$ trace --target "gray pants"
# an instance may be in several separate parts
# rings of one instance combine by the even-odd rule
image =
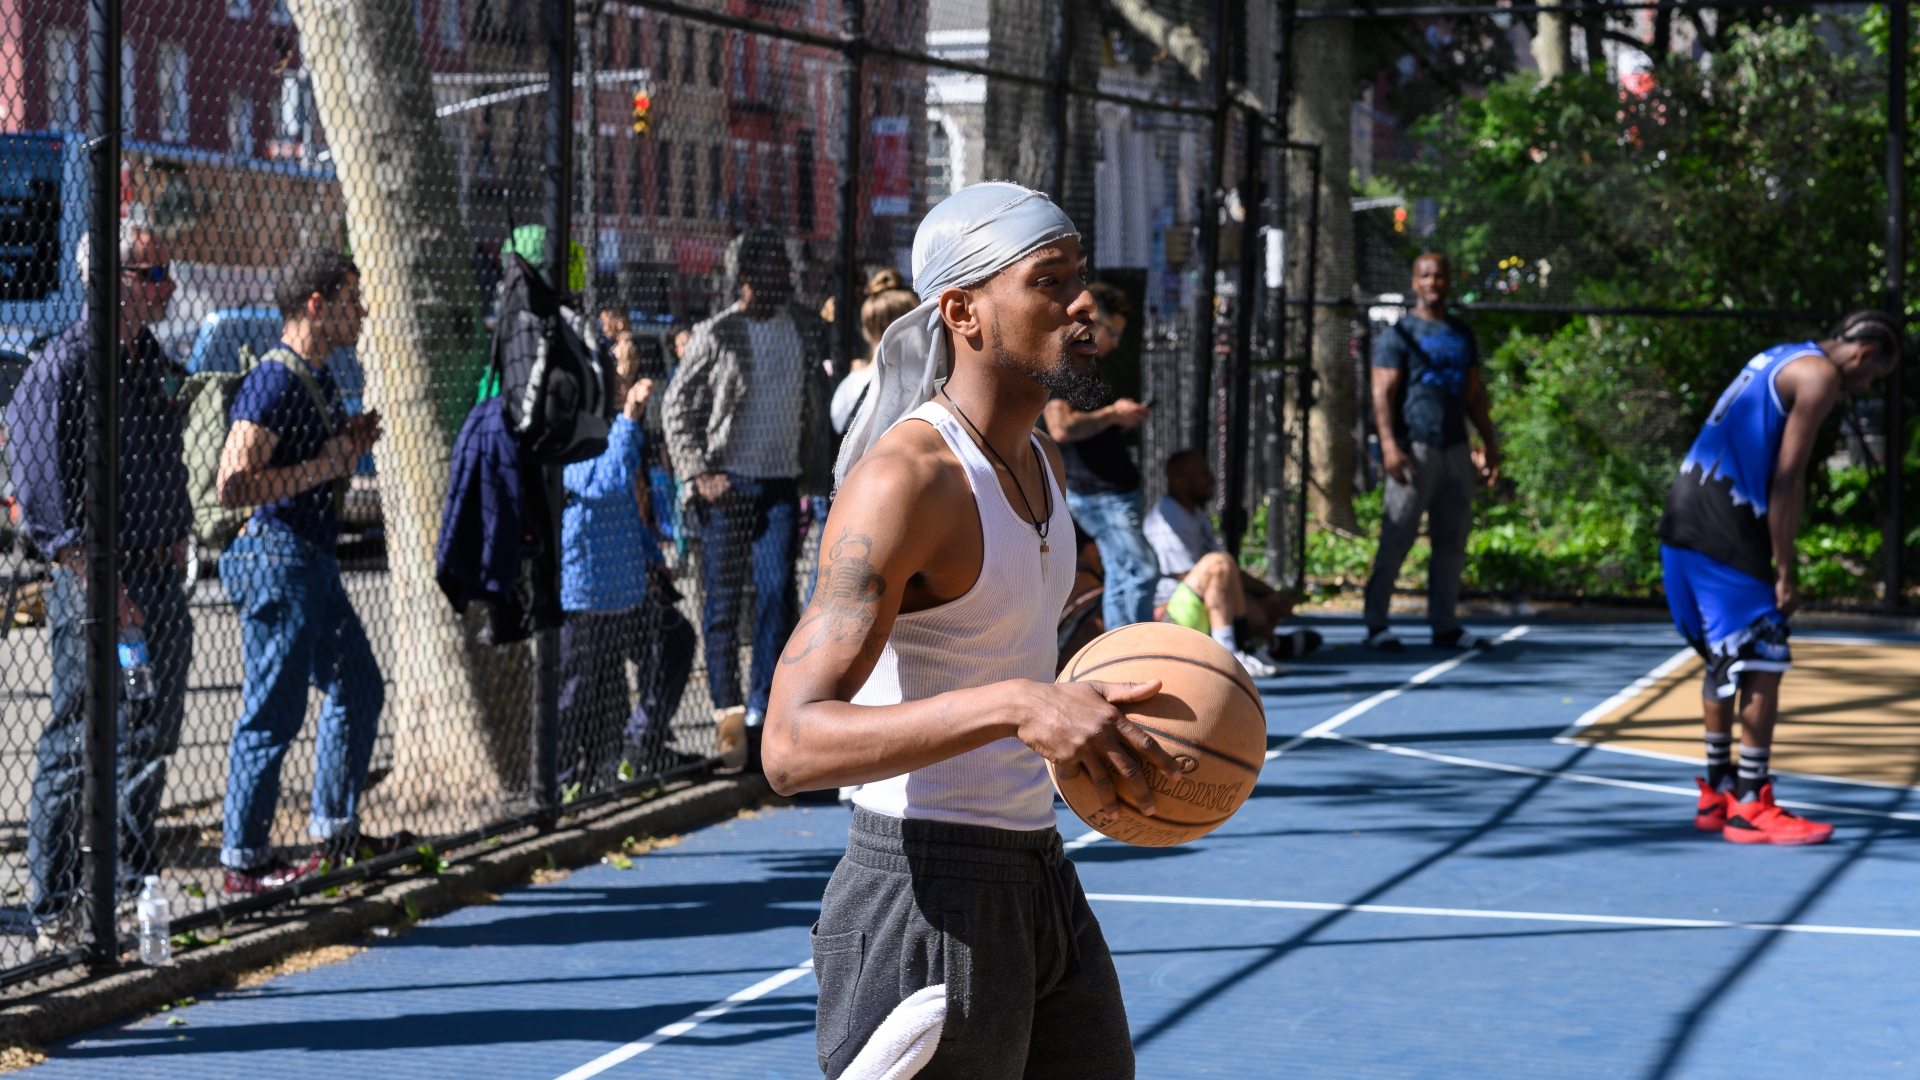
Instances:
[[[1027,832],[886,817],[856,807],[848,847],[827,888],[812,940],[819,994],[816,1029],[819,1063],[828,1078],[838,1078],[889,1013],[909,995],[945,982],[948,1008],[940,1044],[919,1080],[1027,1078],[1130,1080],[1135,1062],[1117,976],[1106,944],[1055,829]]]
[[[1448,633],[1461,628],[1456,613],[1465,548],[1471,525],[1473,492],[1480,479],[1467,443],[1441,448],[1417,442],[1410,445],[1413,473],[1410,484],[1386,477],[1380,542],[1365,591],[1364,621],[1370,634],[1387,628],[1393,587],[1404,559],[1417,538],[1422,514],[1427,514],[1431,553],[1428,575],[1428,621],[1435,633]]]

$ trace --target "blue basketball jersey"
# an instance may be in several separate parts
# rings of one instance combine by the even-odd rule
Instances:
[[[1766,521],[1769,490],[1786,418],[1774,381],[1783,366],[1805,355],[1822,355],[1817,344],[1811,341],[1774,346],[1751,359],[1722,394],[1686,456],[1670,491],[1659,531],[1661,540],[1671,546],[1701,552],[1763,581],[1773,581],[1771,542]]]

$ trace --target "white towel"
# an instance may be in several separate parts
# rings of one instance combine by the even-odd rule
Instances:
[[[906,999],[888,1015],[841,1076],[841,1080],[906,1080],[916,1074],[932,1059],[943,1030],[946,1007],[945,983],[920,990]]]

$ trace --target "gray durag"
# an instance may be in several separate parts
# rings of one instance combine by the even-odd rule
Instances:
[[[876,349],[870,387],[842,442],[834,476],[836,489],[852,467],[895,423],[932,398],[950,372],[951,361],[938,304],[941,293],[950,288],[975,286],[1024,258],[1041,246],[1079,233],[1068,216],[1044,194],[1013,183],[996,181],[967,186],[935,206],[920,223],[913,246],[913,287],[925,301],[889,326]]]

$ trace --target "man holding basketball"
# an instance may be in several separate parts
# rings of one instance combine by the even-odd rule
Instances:
[[[1113,962],[1057,833],[1047,764],[1094,779],[1109,810],[1121,798],[1152,814],[1148,769],[1177,777],[1180,767],[1119,708],[1153,696],[1159,683],[1055,685],[1055,626],[1074,576],[1073,528],[1064,505],[1060,452],[1035,426],[1051,393],[1084,410],[1099,405],[1092,314],[1083,250],[1071,221],[1043,195],[1012,184],[987,182],[949,196],[921,224],[914,246],[915,285],[927,301],[889,328],[876,352],[873,387],[843,443],[838,494],[825,527],[818,588],[782,657],[772,690],[762,755],[770,782],[781,793],[858,784],[848,852],[829,882],[814,935],[819,1063],[829,1078],[895,1061],[920,1077],[1132,1077],[1133,1053]],[[919,1040],[898,1037],[902,1025],[932,1014]]]

